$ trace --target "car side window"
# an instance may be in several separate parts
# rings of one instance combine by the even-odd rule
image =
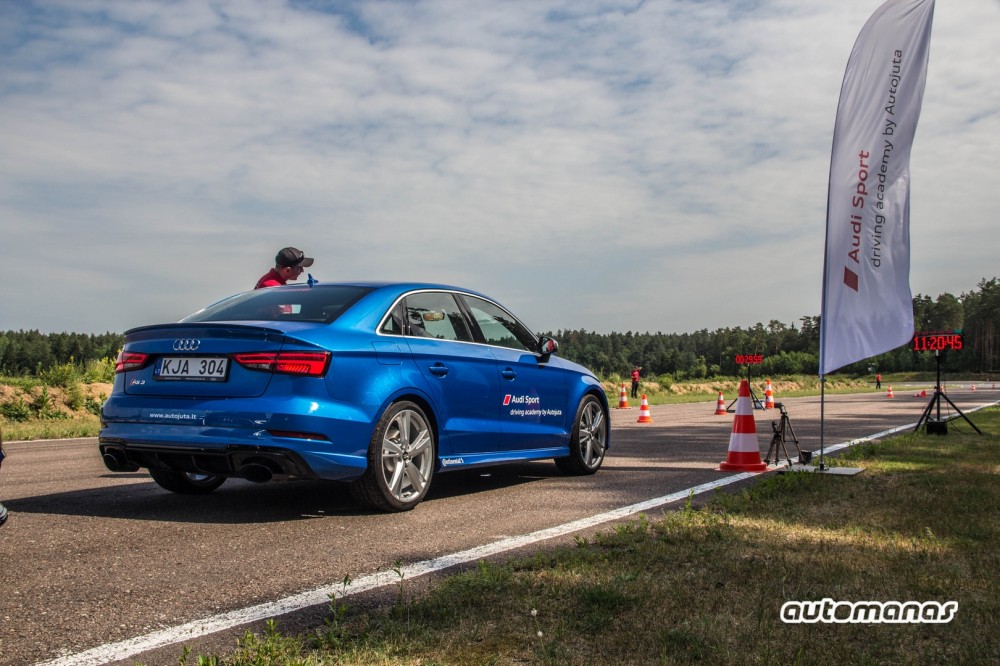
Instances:
[[[380,333],[388,335],[403,335],[404,324],[402,315],[403,307],[402,303],[398,303],[387,316],[379,330]]]
[[[416,337],[429,337],[433,339],[472,342],[473,337],[465,316],[452,294],[443,292],[422,292],[406,296],[405,303],[407,334]]]
[[[531,352],[535,352],[538,344],[537,338],[522,324],[511,315],[499,307],[492,303],[479,298],[468,296],[463,296],[465,302],[482,333],[487,344]]]

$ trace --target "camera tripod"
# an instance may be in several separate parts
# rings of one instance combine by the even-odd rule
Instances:
[[[788,466],[791,467],[793,463],[789,455],[785,445],[785,439],[789,436],[798,453],[798,462],[805,463],[802,453],[798,445],[798,441],[793,429],[787,412],[783,403],[775,403],[775,408],[779,409],[780,413],[780,422],[772,421],[771,424],[774,433],[771,440],[769,448],[764,460],[765,464],[770,464],[772,452],[774,456],[774,464],[777,465],[780,459],[779,452],[783,453]]]
[[[936,350],[936,383],[933,396],[924,410],[913,432],[918,432],[921,427],[926,427],[927,434],[935,434],[942,435],[947,434],[947,420],[941,420],[941,406],[940,402],[942,398],[979,434],[983,434],[977,426],[973,423],[968,418],[941,389],[941,352]],[[936,418],[931,418],[932,414],[936,407]]]

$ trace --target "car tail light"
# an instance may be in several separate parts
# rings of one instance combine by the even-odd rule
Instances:
[[[256,353],[239,353],[234,355],[235,361],[247,369],[261,371],[302,376],[320,377],[325,374],[328,368],[332,354],[328,352],[260,352]]]
[[[129,352],[121,351],[117,357],[115,367],[115,374],[142,368],[148,362],[150,355],[145,353],[133,352]]]

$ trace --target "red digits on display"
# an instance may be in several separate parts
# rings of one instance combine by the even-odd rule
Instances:
[[[737,365],[748,365],[763,364],[763,355],[757,354],[751,355],[735,355],[735,361]]]
[[[916,333],[913,339],[913,351],[932,351],[961,350],[964,344],[963,335],[959,333],[936,334]]]

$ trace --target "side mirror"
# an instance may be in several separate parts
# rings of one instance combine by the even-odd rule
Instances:
[[[557,352],[558,350],[558,344],[553,338],[542,336],[539,341],[538,351],[543,357],[547,357]]]

